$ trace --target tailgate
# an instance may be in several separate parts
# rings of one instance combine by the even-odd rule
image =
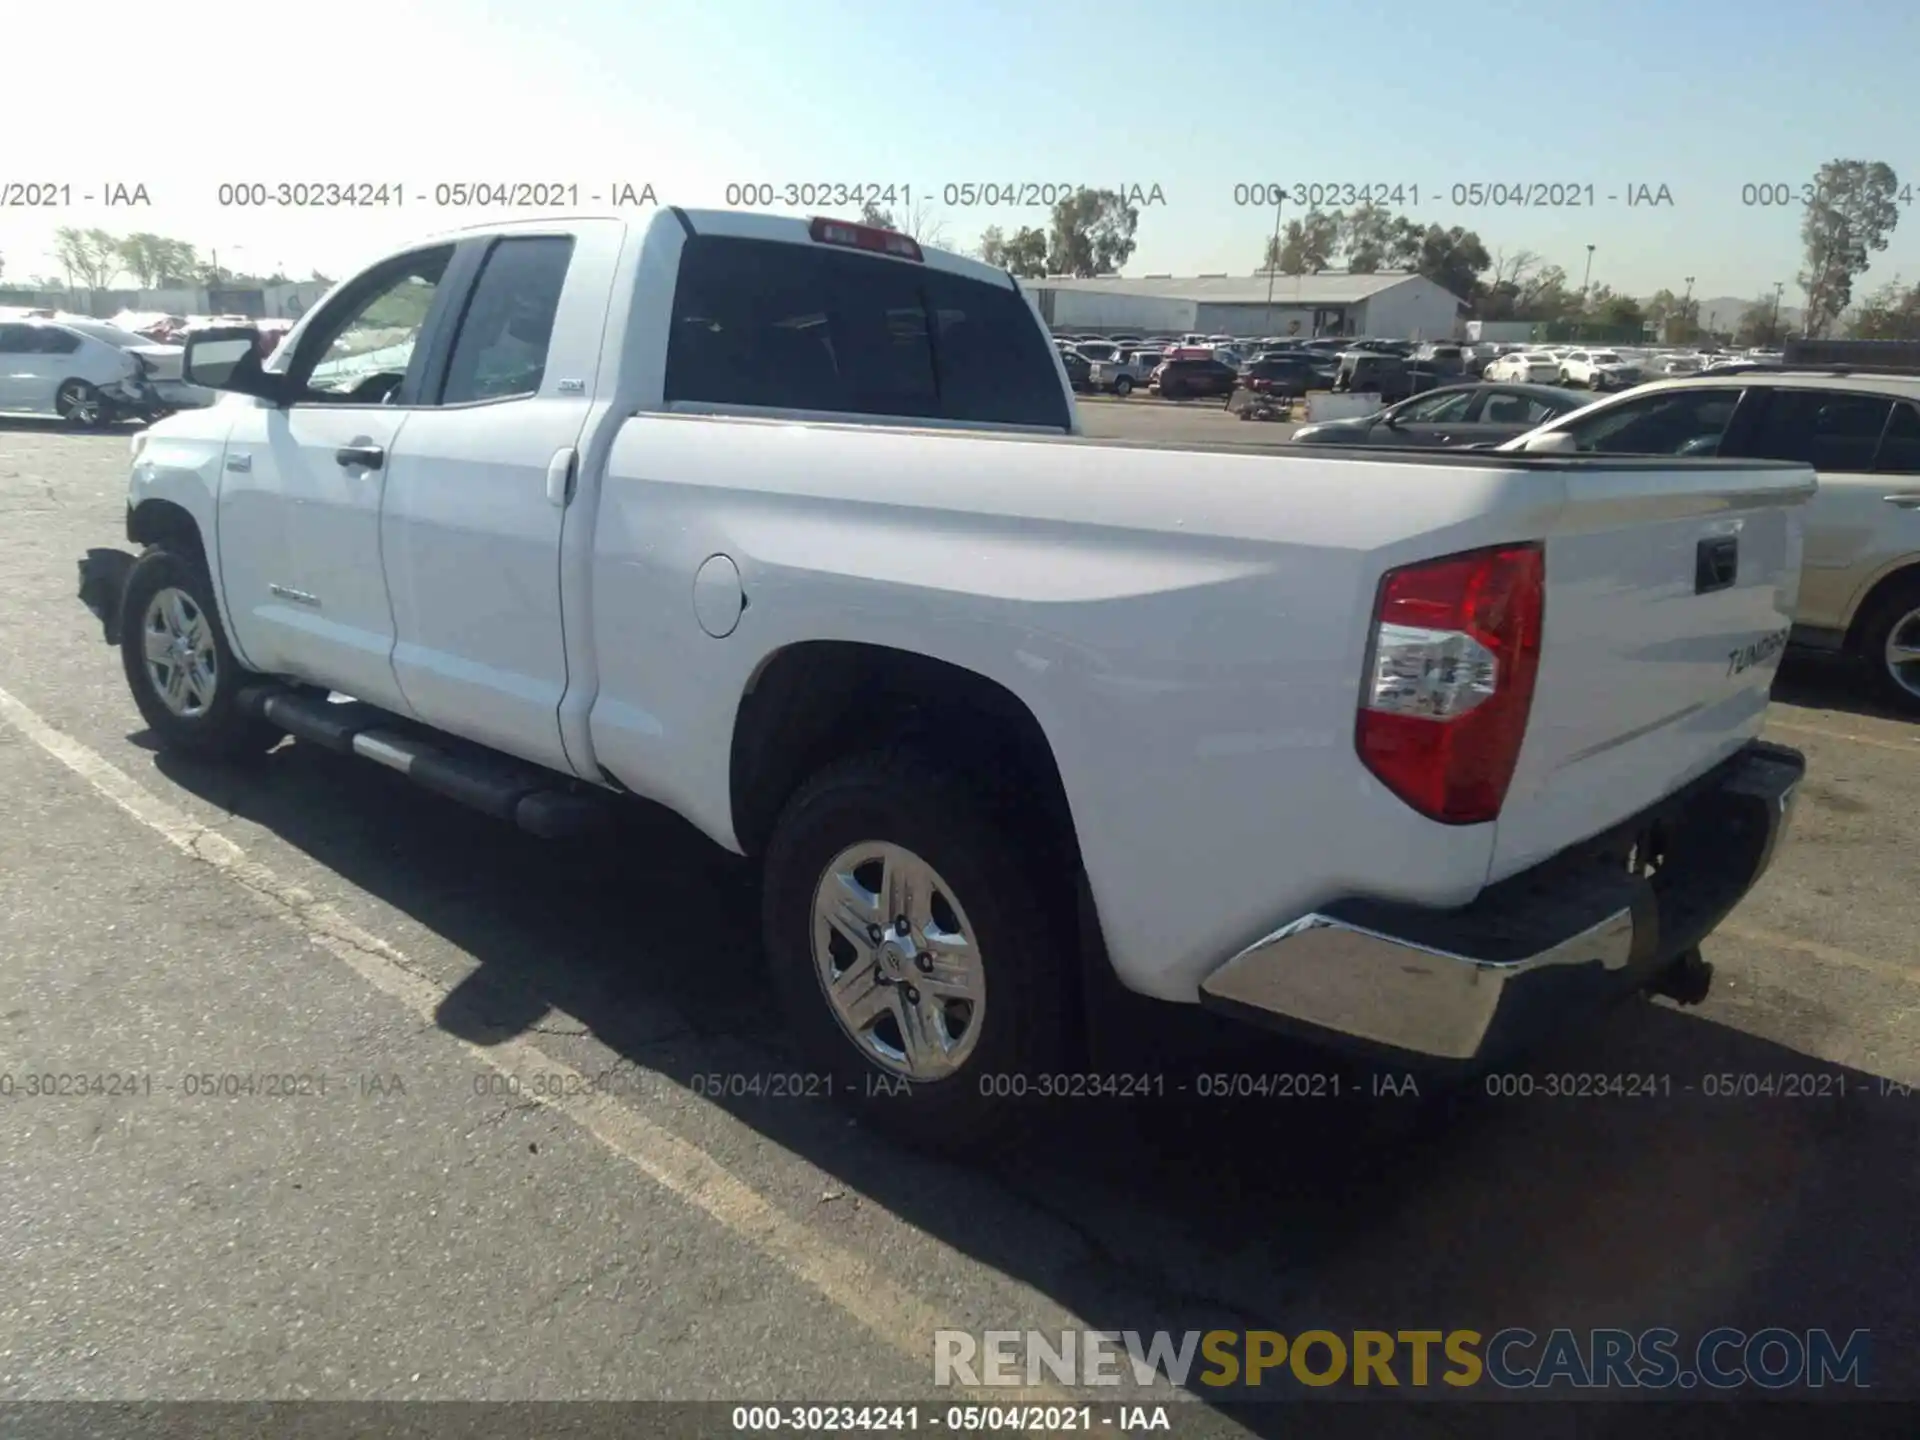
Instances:
[[[1528,728],[1497,828],[1490,879],[1497,880],[1609,827],[1709,769],[1759,732],[1796,600],[1801,556],[1802,507],[1814,491],[1814,472],[1800,465],[1673,460],[1578,467],[1565,472],[1567,503],[1545,543],[1546,588],[1540,664]]]

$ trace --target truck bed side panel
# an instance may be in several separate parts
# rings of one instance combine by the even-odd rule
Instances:
[[[928,654],[995,680],[1026,702],[1048,736],[1064,782],[1109,948],[1122,981],[1146,993],[1190,1001],[1205,971],[1279,919],[1358,888],[1421,904],[1465,903],[1485,881],[1494,826],[1447,827],[1424,820],[1377,784],[1353,754],[1354,714],[1373,598],[1382,569],[1413,558],[1543,534],[1558,506],[1558,481],[1535,473],[1319,457],[1134,450],[887,428],[643,414],[622,427],[603,484],[592,584],[600,691],[591,715],[593,748],[612,773],[732,846],[728,763],[734,709],[765,659],[796,642],[841,639]],[[712,640],[695,624],[692,576],[715,553],[736,561],[750,603],[731,637]]]

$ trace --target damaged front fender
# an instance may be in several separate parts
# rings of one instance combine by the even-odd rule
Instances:
[[[127,576],[136,560],[135,556],[125,551],[111,548],[91,548],[79,562],[79,599],[100,622],[106,643],[117,646],[120,642],[122,601]]]

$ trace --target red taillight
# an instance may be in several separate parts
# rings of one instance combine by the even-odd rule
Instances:
[[[1526,729],[1539,659],[1544,589],[1543,547],[1536,543],[1471,552],[1390,571],[1381,582],[1355,740],[1362,763],[1395,794],[1423,815],[1448,824],[1483,823],[1497,819],[1510,784]]]
[[[920,262],[924,259],[921,249],[911,237],[876,227],[824,218],[814,218],[810,225],[810,237],[817,242],[867,250]]]

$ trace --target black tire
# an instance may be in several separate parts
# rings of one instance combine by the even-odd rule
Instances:
[[[1116,379],[1113,386],[1113,393],[1120,398],[1125,398],[1129,396],[1133,388],[1133,382],[1130,377],[1122,375]]]
[[[242,711],[236,702],[247,675],[231,651],[212,593],[212,585],[199,554],[162,546],[146,549],[126,575],[121,615],[121,649],[124,672],[138,709],[163,750],[220,758],[262,753],[281,737],[265,720]],[[206,624],[215,661],[211,698],[200,704],[196,713],[178,713],[168,705],[146,658],[149,609],[156,597],[168,589],[182,592],[191,601],[193,615]]]
[[[1035,1114],[1038,1085],[1025,1077],[1051,1074],[1071,1050],[1072,976],[1071,914],[1059,905],[1072,892],[1063,880],[1044,879],[1047,866],[1020,837],[1024,827],[1009,824],[981,802],[982,789],[910,753],[890,751],[847,759],[818,773],[786,804],[765,857],[763,928],[768,961],[796,1044],[807,1063],[834,1079],[834,1091],[872,1126],[909,1145],[938,1152],[964,1153],[1013,1135]],[[854,1041],[827,999],[814,952],[814,896],[829,867],[844,850],[869,840],[903,847],[927,863],[952,890],[972,930],[985,987],[972,1049],[953,1075],[933,1081],[904,1081]]]
[[[1906,575],[1884,589],[1861,616],[1853,649],[1869,670],[1878,699],[1905,716],[1920,718],[1920,696],[1903,686],[1892,674],[1885,653],[1894,628],[1901,625],[1906,643],[1920,643],[1920,585],[1920,571]]]

